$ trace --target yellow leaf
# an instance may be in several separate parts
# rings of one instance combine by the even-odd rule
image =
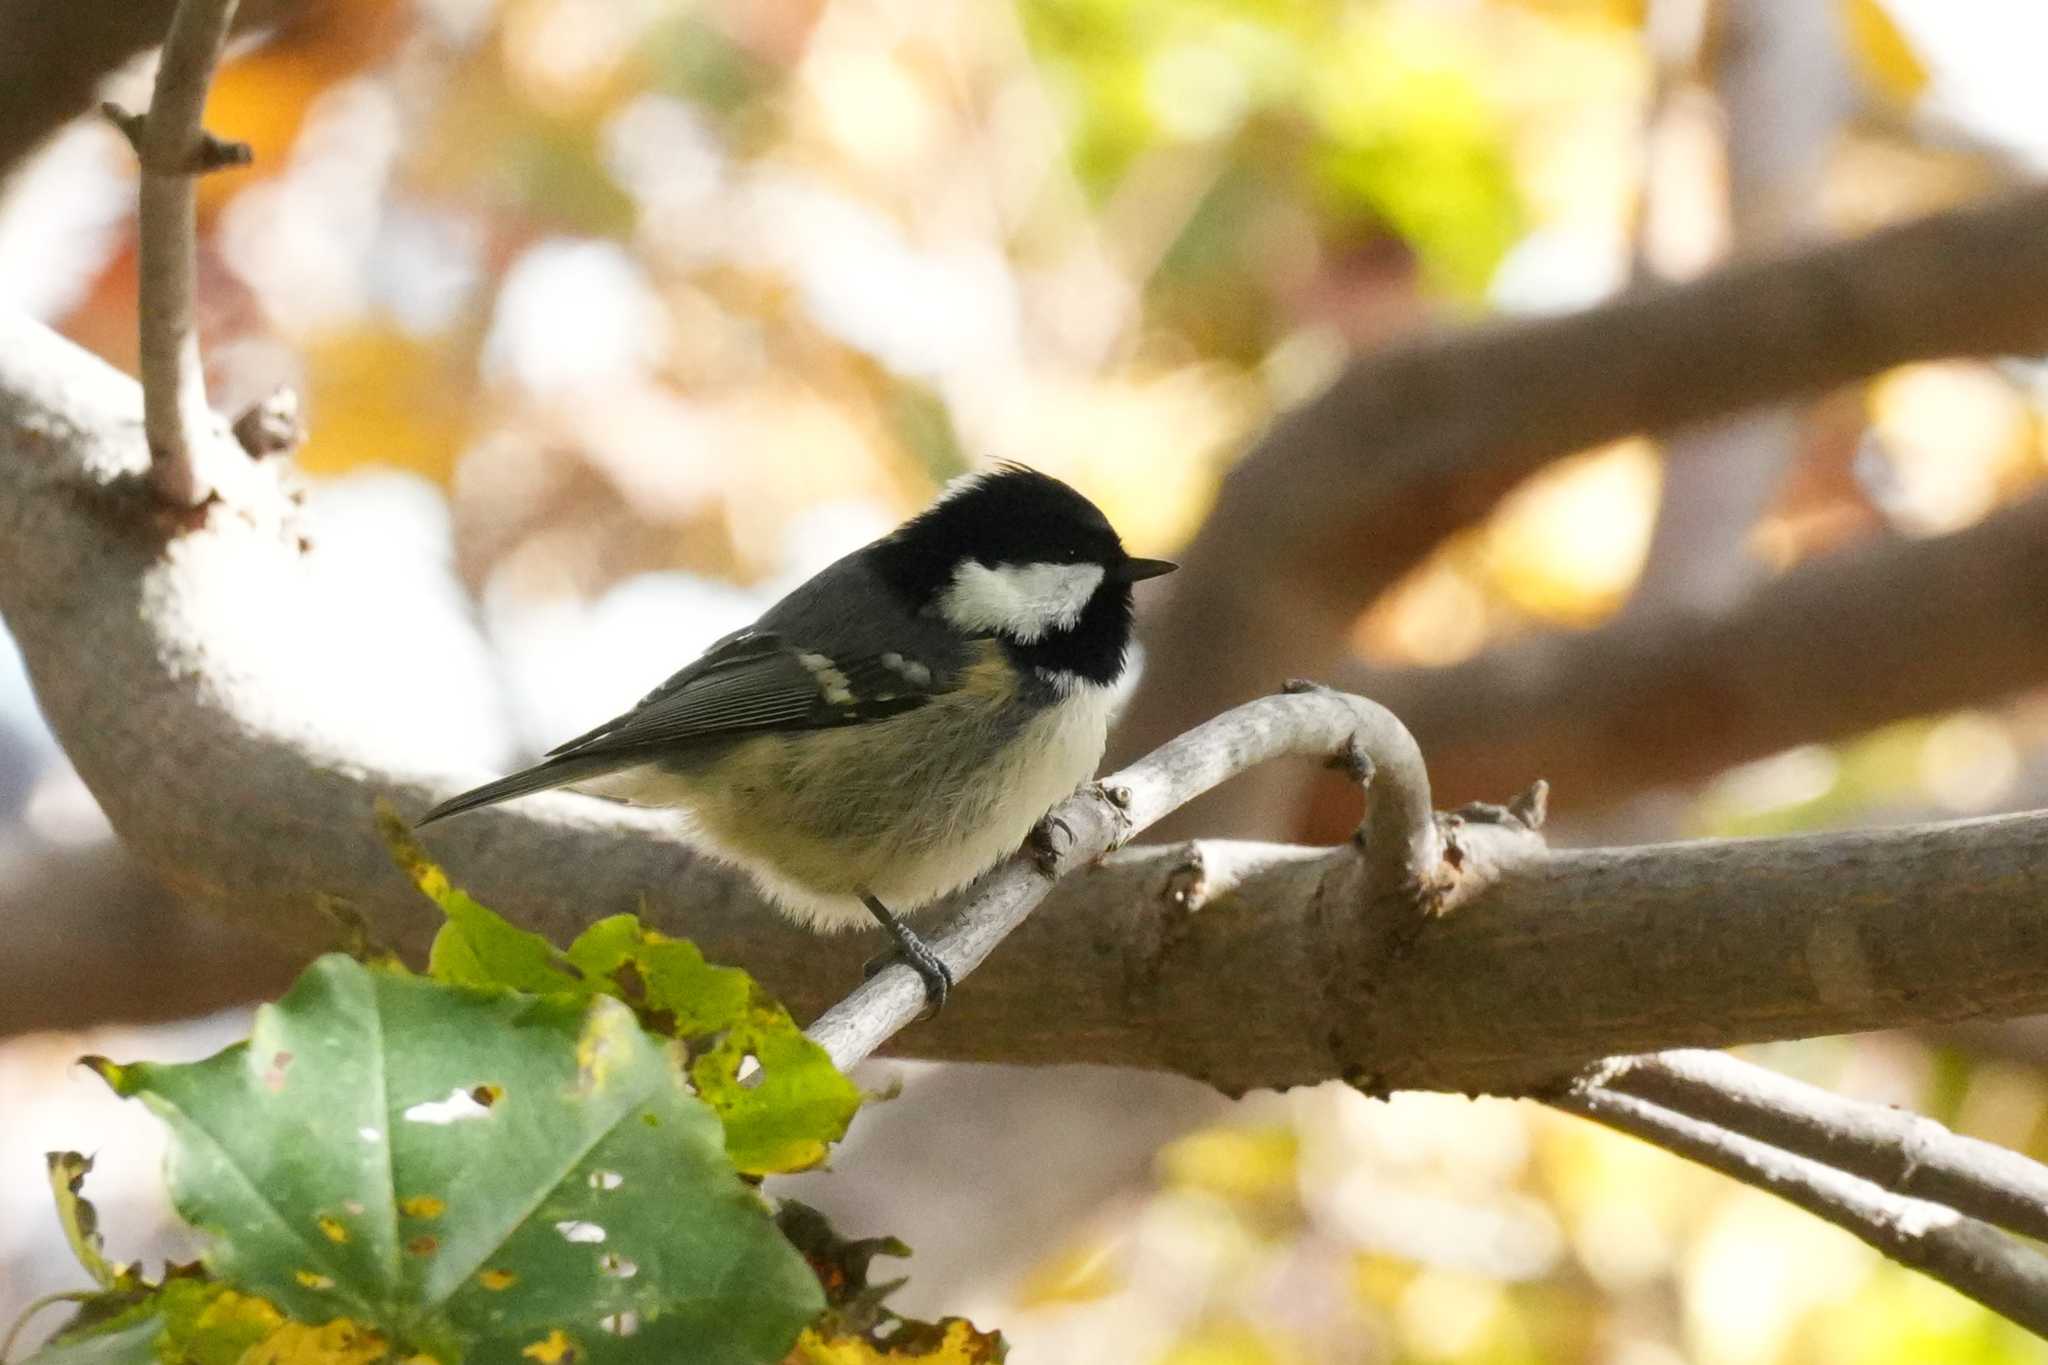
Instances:
[[[288,1321],[243,1353],[237,1365],[377,1365],[387,1359],[387,1343],[381,1335],[345,1318],[337,1318],[319,1327]]]
[[[1908,104],[1924,93],[1930,81],[1929,72],[1881,0],[1840,0],[1843,7],[1842,21],[1847,31],[1847,43],[1858,68],[1872,84],[1889,97]]]
[[[1006,1351],[998,1334],[983,1334],[964,1318],[946,1318],[931,1326],[936,1334],[903,1333],[882,1347],[860,1336],[825,1336],[815,1327],[806,1329],[783,1365],[992,1365],[1003,1360]]]
[[[467,405],[474,371],[468,357],[447,346],[405,334],[394,327],[360,326],[329,331],[309,339],[303,347],[308,377],[308,441],[296,457],[300,467],[312,473],[335,474],[367,462],[397,466],[445,484],[468,433]]]
[[[1087,1302],[1103,1298],[1121,1288],[1125,1278],[1117,1256],[1118,1246],[1110,1240],[1098,1239],[1060,1252],[1035,1268],[1018,1291],[1017,1302],[1022,1308],[1036,1308],[1051,1304]]]
[[[1176,1140],[1158,1154],[1164,1180],[1171,1187],[1198,1190],[1228,1198],[1291,1204],[1295,1201],[1299,1138],[1288,1128],[1248,1129],[1225,1127],[1201,1131]]]
[[[1647,0],[1511,0],[1517,6],[1560,20],[1628,28],[1642,28],[1646,18]]]

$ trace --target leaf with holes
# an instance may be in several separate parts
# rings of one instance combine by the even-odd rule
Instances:
[[[725,1126],[728,1155],[742,1172],[760,1175],[794,1172],[818,1165],[845,1132],[861,1102],[861,1092],[801,1030],[782,1006],[766,996],[742,970],[709,965],[694,945],[644,928],[633,915],[618,915],[590,925],[567,950],[567,958],[593,988],[614,993],[637,1008],[647,1026],[685,1041],[696,1053],[689,1072],[699,1095],[717,1111]]]
[[[429,973],[439,981],[576,997],[611,996],[631,1005],[647,1029],[683,1041],[691,1052],[690,1079],[725,1124],[728,1154],[741,1172],[752,1175],[789,1173],[818,1166],[845,1132],[861,1102],[861,1092],[743,970],[710,964],[693,944],[644,927],[634,915],[615,915],[592,923],[562,952],[545,939],[512,925],[453,885],[387,805],[378,817],[395,859],[448,918],[433,943]]]
[[[758,1000],[714,1045],[691,1063],[690,1076],[699,1095],[717,1112],[725,1127],[727,1152],[737,1168],[749,1174],[787,1173],[809,1169],[824,1161],[831,1145],[843,1136],[862,1099],[860,1091],[799,1028],[779,1004]]]
[[[301,1324],[344,1318],[391,1341],[394,1354],[456,1360],[763,1362],[780,1359],[823,1302],[817,1281],[728,1161],[718,1118],[686,1089],[675,1047],[649,1036],[618,1000],[476,991],[376,969],[335,954],[318,960],[280,1003],[258,1010],[251,1039],[199,1064],[101,1066],[117,1091],[145,1101],[171,1128],[170,1189],[181,1214],[212,1237],[205,1263],[230,1288],[266,1299]]]

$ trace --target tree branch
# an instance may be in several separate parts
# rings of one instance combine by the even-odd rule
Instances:
[[[1589,1081],[1862,1178],[1890,1193],[1925,1200],[2038,1239],[2048,1237],[2048,1168],[2004,1147],[1953,1133],[1932,1120],[1907,1111],[1848,1099],[1719,1053],[1680,1049],[1648,1056],[1615,1058],[1592,1071]]]
[[[162,42],[174,16],[175,0],[0,0],[0,179],[7,175],[64,123],[92,109],[101,83],[129,60]],[[274,23],[313,0],[243,0],[235,27],[242,30]]]
[[[47,846],[28,839],[0,837],[0,914],[6,941],[5,991],[0,991],[0,1038],[37,1030],[82,1029],[109,1022],[150,1023],[187,1018],[283,993],[302,964],[264,936],[246,932],[216,916],[195,913],[165,894],[118,845]]]
[[[201,124],[208,88],[237,6],[237,0],[180,0],[163,47],[149,113],[139,118],[108,105],[107,112],[133,143],[140,159],[140,366],[143,384],[145,427],[152,456],[152,481],[160,498],[175,508],[196,508],[215,493],[217,470],[201,468],[202,451],[224,456],[229,448],[212,437],[221,423],[208,402],[195,318],[197,235],[196,176],[224,166],[247,163],[249,148],[210,137]]]
[[[1042,855],[1023,850],[985,880],[932,946],[961,981],[1045,898],[1063,872],[1107,855],[1171,810],[1253,765],[1283,754],[1318,756],[1344,768],[1368,793],[1367,815],[1356,836],[1367,865],[1366,897],[1391,900],[1390,915],[1419,931],[1423,916],[1435,909],[1442,890],[1439,840],[1422,756],[1408,732],[1389,711],[1365,700],[1301,683],[1282,695],[1247,703],[1178,737],[1128,769],[1078,792],[1049,814],[1043,828],[1052,842]],[[916,1018],[925,1004],[922,982],[906,965],[884,969],[817,1020],[809,1032],[843,1069],[861,1060]]]
[[[1886,1193],[1867,1181],[1631,1095],[1589,1085],[1551,1101],[1558,1107],[1597,1121],[1773,1194],[1859,1237],[1889,1257],[1925,1273],[2035,1333],[2048,1336],[2048,1258],[2008,1238],[1989,1225],[1942,1206]]]
[[[1100,1063],[1179,1071],[1231,1091],[1348,1076],[1368,1087],[1520,1092],[1608,1056],[2048,1010],[2048,815],[1824,837],[1546,853],[1518,817],[1478,808],[1441,821],[1457,906],[1402,941],[1369,915],[1373,875],[1361,851],[1210,842],[1124,850],[1070,874],[936,1019],[893,1041],[896,1052],[983,1061]],[[362,601],[362,579],[336,547],[304,546],[286,493],[264,484],[168,544],[153,515],[134,384],[37,324],[0,315],[0,609],[24,652],[44,713],[126,844],[178,895],[308,948],[325,942],[319,897],[345,897],[388,942],[419,952],[438,918],[390,862],[369,818],[377,794],[417,810],[505,760],[500,736],[475,722],[489,670],[455,645],[469,628],[458,603],[421,590],[400,601]],[[855,980],[870,943],[812,937],[770,912],[738,876],[693,855],[668,820],[561,794],[477,813],[433,840],[453,874],[515,921],[561,940],[597,916],[641,908],[659,928],[694,938],[710,957],[744,964],[801,1017],[816,1018]]]
[[[1451,532],[1479,518],[1515,483],[1554,457],[1636,432],[1664,431],[1762,403],[1809,394],[1915,358],[2048,350],[2048,189],[2038,189],[1768,261],[1731,265],[1688,284],[1632,294],[1581,314],[1508,323],[1426,340],[1355,362],[1324,394],[1277,420],[1233,469],[1146,631],[1151,663],[1114,752],[1120,761],[1149,749],[1213,712],[1271,687],[1275,672],[1328,676],[1345,660],[1347,627],[1357,612]],[[1191,806],[1189,818],[1233,829],[1285,829],[1286,803],[1280,782],[1233,784],[1229,820],[1214,801]]]
[[[1587,807],[1698,778],[1798,743],[1846,737],[1894,720],[1997,698],[2048,679],[2048,494],[2037,494],[1959,532],[1925,539],[1882,537],[1800,565],[1720,612],[1667,611],[1620,618],[1596,630],[1512,644],[1451,668],[1379,672],[1353,667],[1337,670],[1338,685],[1373,696],[1405,719],[1427,754],[1440,793],[1454,798],[1494,790],[1535,770],[1550,776],[1567,802]]]

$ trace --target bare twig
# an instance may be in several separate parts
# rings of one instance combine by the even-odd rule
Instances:
[[[4,178],[48,136],[73,117],[89,112],[101,82],[134,56],[161,43],[172,19],[176,0],[0,0],[0,178]],[[236,13],[237,32],[283,24],[304,13],[318,13],[332,7],[337,0],[243,0]]]
[[[2048,1169],[2015,1151],[1953,1133],[1934,1121],[1911,1112],[1848,1099],[1717,1052],[1676,1050],[1646,1056],[1619,1058],[1595,1070],[1597,1083],[1863,1178],[1889,1192],[1934,1202],[2038,1239],[2048,1238]]]
[[[2048,1259],[1985,1224],[1938,1204],[1887,1193],[1870,1182],[1635,1096],[1596,1085],[1576,1089],[1550,1101],[1561,1109],[1590,1118],[1773,1194],[1855,1235],[1889,1257],[1922,1272],[2038,1334],[2048,1335]]]
[[[238,0],[181,0],[163,47],[149,113],[140,119],[110,107],[108,113],[137,146],[140,162],[140,363],[143,383],[145,427],[152,456],[151,477],[159,496],[174,507],[195,508],[214,494],[214,481],[201,463],[203,454],[223,448],[211,437],[220,423],[208,403],[195,319],[197,233],[195,175],[249,160],[249,148],[208,136],[201,123],[207,94]]]
[[[1369,791],[1368,813],[1358,835],[1371,870],[1372,891],[1409,890],[1421,906],[1434,882],[1441,844],[1431,809],[1426,769],[1411,736],[1393,715],[1370,701],[1296,683],[1284,694],[1246,703],[1177,738],[1136,764],[1071,796],[1046,818],[1050,857],[1022,851],[983,881],[933,945],[956,979],[965,979],[1044,898],[1064,871],[1106,855],[1172,809],[1249,767],[1285,754],[1321,756],[1342,764]],[[917,974],[900,964],[883,970],[821,1016],[808,1031],[843,1069],[864,1058],[916,1018],[925,1001]]]

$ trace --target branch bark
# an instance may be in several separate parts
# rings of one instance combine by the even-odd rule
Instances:
[[[1464,900],[1394,956],[1362,908],[1371,872],[1361,851],[1215,842],[1124,850],[1068,876],[935,1021],[906,1030],[891,1046],[909,1055],[1034,1063],[1090,1062],[1179,1071],[1232,1091],[1348,1077],[1369,1087],[1521,1092],[1608,1056],[2048,1010],[2048,814],[1828,837],[1542,854],[1504,813],[1477,810],[1442,827]],[[429,594],[352,606],[361,578],[329,571],[337,550],[303,546],[284,491],[210,508],[202,526],[167,540],[151,509],[135,385],[34,323],[0,317],[0,603],[54,729],[128,846],[182,897],[309,948],[325,942],[318,897],[343,896],[390,942],[420,951],[437,917],[389,862],[369,818],[376,794],[417,811],[504,757],[472,721],[489,680],[421,652],[464,626]],[[480,812],[434,840],[453,873],[514,920],[562,940],[596,916],[639,908],[719,959],[745,964],[802,1017],[817,1017],[857,975],[867,944],[811,937],[770,913],[736,876],[693,856],[669,822],[570,795]]]
[[[1964,531],[1926,539],[1881,538],[1798,566],[1721,612],[1668,611],[1623,617],[1596,630],[1508,646],[1447,669],[1376,672],[1354,666],[1337,671],[1338,685],[1373,696],[1403,717],[1428,755],[1439,795],[1457,800],[1542,770],[1567,802],[1590,807],[1703,776],[1798,743],[1845,737],[1894,720],[1998,698],[2048,678],[2048,492],[1997,511]]]
[[[1770,1192],[1852,1233],[1892,1258],[1946,1284],[2039,1335],[2048,1336],[2048,1259],[1985,1224],[1942,1206],[1886,1193],[1867,1181],[1637,1097],[1595,1086],[1569,1092],[1552,1103]]]
[[[1634,432],[1665,430],[1766,402],[1809,394],[1908,360],[1959,354],[2029,353],[2048,348],[2048,188],[1931,217],[1858,239],[1719,270],[1692,283],[1628,296],[1580,314],[1510,323],[1432,339],[1357,361],[1322,395],[1276,421],[1232,471],[1146,634],[1151,663],[1114,752],[1119,762],[1146,751],[1216,710],[1271,688],[1276,673],[1327,676],[1344,661],[1346,629],[1356,612],[1447,535],[1481,516],[1513,484],[1552,458]],[[1279,782],[1235,784],[1229,807],[1199,802],[1173,827],[1284,828],[1288,803]]]
[[[1595,1069],[1589,1081],[1735,1132],[1863,1179],[1889,1193],[1941,1204],[1972,1217],[2040,1239],[2048,1236],[2048,1169],[2013,1150],[1953,1133],[1932,1120],[1906,1111],[1848,1099],[1719,1053],[1681,1050],[1640,1057],[1615,1058]]]

